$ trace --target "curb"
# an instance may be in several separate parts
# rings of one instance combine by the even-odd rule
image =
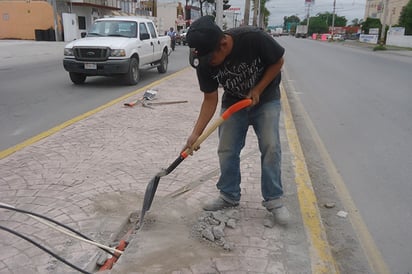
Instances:
[[[329,245],[323,223],[321,219],[316,197],[309,174],[296,129],[292,116],[290,107],[286,93],[283,84],[281,84],[282,104],[284,115],[286,134],[291,152],[294,165],[295,180],[297,187],[297,192],[302,218],[307,236],[310,243],[310,255],[311,259],[312,273],[339,273]]]

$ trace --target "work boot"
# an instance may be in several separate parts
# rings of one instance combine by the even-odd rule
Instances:
[[[276,222],[281,225],[287,225],[289,221],[290,217],[290,215],[288,209],[284,206],[280,206],[282,207],[272,209],[271,211],[273,215]]]
[[[239,205],[239,202],[235,201],[232,201],[220,195],[219,197],[214,199],[203,205],[203,209],[206,211],[217,211],[226,208],[235,207]]]
[[[267,201],[263,201],[262,204],[267,210],[273,214],[274,220],[277,223],[281,225],[285,225],[289,223],[290,215],[288,209],[284,206],[281,200],[282,199],[274,199],[276,200]]]

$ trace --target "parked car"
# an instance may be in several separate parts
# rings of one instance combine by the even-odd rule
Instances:
[[[119,76],[123,78],[125,83],[132,85],[136,85],[140,78],[140,69],[148,69],[157,68],[159,73],[166,73],[168,65],[168,57],[171,51],[171,40],[169,36],[159,36],[153,20],[137,17],[128,16],[126,17],[111,17],[96,19],[86,37],[70,42],[65,46],[63,64],[64,68],[69,74],[71,81],[75,84],[83,84],[88,76]]]
[[[334,34],[333,36],[333,40],[338,41],[343,41],[344,39],[344,37],[340,34]]]

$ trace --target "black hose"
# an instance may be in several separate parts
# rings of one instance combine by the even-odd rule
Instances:
[[[60,261],[71,267],[76,270],[82,273],[87,274],[92,274],[72,264],[56,254],[51,251],[45,247],[41,245],[29,238],[15,231],[8,228],[4,227],[0,225],[0,229],[4,230],[21,238],[31,243],[37,247],[41,249]]]
[[[41,215],[39,214],[24,210],[13,207],[2,205],[0,203],[0,208],[6,209],[14,211],[31,215],[41,218],[60,226],[82,237],[87,240],[91,241],[95,242],[94,241],[81,233],[67,226],[46,216]],[[118,255],[112,252],[101,247],[98,247],[101,249],[105,251],[111,255],[115,257],[118,257]]]

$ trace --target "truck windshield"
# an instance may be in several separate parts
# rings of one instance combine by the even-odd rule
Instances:
[[[87,35],[88,36],[99,36],[104,37],[113,36],[120,37],[137,38],[137,26],[136,22],[130,21],[118,21],[112,20],[114,21],[97,21],[92,25],[91,29]]]

